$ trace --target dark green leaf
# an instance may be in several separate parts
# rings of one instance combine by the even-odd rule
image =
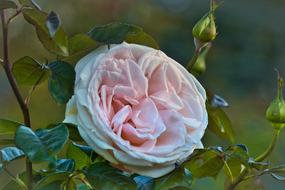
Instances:
[[[9,0],[1,0],[0,3],[0,10],[9,9],[9,8],[16,9],[17,7],[17,6],[13,1]]]
[[[46,79],[47,79],[49,73],[47,68],[45,68],[45,66],[39,63],[31,57],[26,56],[16,61],[13,65],[12,71],[18,83],[24,85],[35,85],[39,84],[45,80]]]
[[[59,159],[61,160],[57,160],[56,163],[56,170],[60,171],[73,172],[75,168],[75,164],[74,160],[70,159]]]
[[[45,177],[41,180],[35,185],[34,190],[46,190],[57,189],[61,189],[61,184],[67,180],[70,174],[69,172],[55,172],[57,173],[53,173]]]
[[[48,31],[51,37],[53,38],[58,30],[60,26],[61,22],[59,16],[53,11],[51,11],[48,15],[46,21],[46,25],[48,29]]]
[[[35,26],[37,34],[40,40],[44,47],[52,53],[63,56],[68,56],[68,37],[64,31],[62,27],[59,27],[54,35],[55,36],[51,36],[48,28],[46,25],[48,14],[39,10],[30,8],[24,8],[23,11],[24,18],[31,24]]]
[[[69,132],[69,138],[74,141],[79,141],[83,142],[84,141],[80,135],[78,130],[77,126],[73,125],[74,124],[64,123],[68,128]]]
[[[94,189],[107,190],[136,190],[136,183],[130,178],[126,176],[119,170],[112,167],[106,163],[96,163],[92,165],[85,171],[85,174],[88,180],[93,187]]]
[[[124,41],[131,43],[138,43],[144,45],[159,49],[158,48],[158,46],[156,42],[148,35],[143,32],[142,28],[138,27],[137,26],[123,23],[111,23],[109,24],[95,27],[88,33],[90,37],[96,41],[107,44],[118,44],[123,42]]]
[[[66,154],[67,158],[72,159],[75,161],[75,169],[81,169],[86,166],[90,164],[91,160],[89,156],[73,143],[72,142],[69,146]]]
[[[98,47],[98,44],[86,34],[76,34],[69,39],[69,56],[65,58],[63,58],[63,60],[69,63],[75,63],[83,57],[93,50]]]
[[[228,117],[222,109],[217,107],[217,108],[212,107],[211,105],[207,104],[207,108],[209,120],[209,124],[208,126],[211,131],[220,137],[228,140],[232,142],[234,142],[234,133],[230,119]]]
[[[18,147],[25,152],[25,156],[26,154],[32,162],[52,161],[52,156],[59,152],[62,149],[68,138],[68,130],[65,125],[60,125],[52,129],[40,129],[38,130],[34,133],[30,128],[23,126],[19,127],[16,133],[15,138],[15,142],[17,146]]]
[[[223,153],[220,152],[212,149],[208,150],[205,149],[201,150],[195,150],[197,151],[193,155],[188,161],[184,163],[184,166],[192,173],[193,177],[199,178],[208,177],[216,177],[224,165],[224,162]]]
[[[142,176],[136,176],[135,178],[134,176],[134,181],[136,182],[138,190],[153,190],[154,186],[154,179],[150,177]]]
[[[6,135],[14,135],[16,130],[17,130],[18,126],[22,125],[21,124],[16,122],[4,119],[0,119],[0,138],[3,134],[3,136]]]
[[[167,174],[167,175],[157,179],[155,179],[155,186],[154,190],[169,190],[174,188],[183,187],[190,187],[192,183],[192,176],[190,172],[185,168],[181,167],[179,167],[169,174]]]
[[[19,149],[15,147],[6,147],[0,150],[0,161],[3,162],[10,162],[16,159],[20,158],[24,156],[24,152]]]
[[[52,96],[56,101],[57,103],[62,104],[66,103],[70,99],[73,94],[73,91],[75,79],[75,72],[73,67],[69,64],[65,62],[61,61],[55,61],[47,65],[51,69],[52,73],[51,77],[49,79],[49,90]]]

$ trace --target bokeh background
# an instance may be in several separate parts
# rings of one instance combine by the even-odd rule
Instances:
[[[216,19],[219,34],[208,55],[207,62],[207,72],[199,78],[203,85],[226,99],[230,105],[226,110],[232,121],[236,135],[236,143],[247,144],[251,155],[255,156],[263,151],[271,141],[273,131],[270,125],[265,119],[264,114],[267,106],[276,94],[276,75],[273,68],[278,68],[285,77],[285,0],[225,0],[223,4],[216,12]],[[128,22],[143,27],[145,31],[153,36],[157,41],[164,52],[185,66],[192,55],[194,47],[191,31],[194,24],[209,8],[209,0],[67,0],[35,0],[46,11],[55,10],[61,17],[63,26],[69,35],[87,32],[95,25],[105,24],[112,21]],[[36,58],[42,62],[54,59],[42,46],[38,41],[33,27],[25,22],[23,18],[19,17],[12,23],[10,31],[10,42],[11,60],[15,61],[22,56],[28,55]],[[47,90],[46,82],[38,88],[32,97],[31,110],[32,124],[34,128],[44,127],[50,123],[62,121],[64,114],[64,106],[57,105],[52,99]],[[0,68],[0,118],[8,118],[14,120],[21,121],[21,114],[5,76],[2,68]],[[200,190],[223,190],[223,178],[221,174],[216,180],[210,179],[205,179],[198,182],[193,189]],[[285,162],[285,133],[283,132],[276,149],[271,158],[272,162],[279,163]],[[260,180],[264,183],[264,189],[273,190],[284,190],[285,183],[275,181],[269,177],[264,177]],[[227,142],[222,141],[209,132],[205,136],[204,141],[207,146],[220,145],[227,145]],[[23,86],[22,91],[26,93],[27,89]],[[2,58],[2,49],[0,54]]]

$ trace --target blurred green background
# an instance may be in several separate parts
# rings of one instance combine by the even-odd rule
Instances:
[[[207,64],[207,72],[199,78],[203,85],[223,97],[230,103],[230,107],[226,110],[232,120],[236,134],[236,142],[246,144],[250,152],[254,156],[262,152],[271,141],[273,131],[269,123],[265,120],[264,115],[267,106],[276,93],[276,75],[273,68],[278,68],[284,77],[285,74],[285,21],[285,0],[225,0],[223,4],[216,12],[216,19],[219,34],[208,55]],[[69,35],[88,32],[94,25],[105,24],[112,21],[128,22],[143,27],[145,31],[155,38],[164,52],[185,66],[191,57],[194,48],[191,30],[195,22],[208,10],[209,0],[67,0],[37,0],[36,2],[46,11],[53,10],[61,16],[63,26]],[[42,46],[37,38],[33,27],[25,22],[21,16],[11,24],[10,33],[10,42],[11,60],[15,61],[19,58],[26,55],[32,56],[43,62],[54,59]],[[32,97],[31,110],[32,124],[33,128],[44,127],[50,123],[61,121],[64,115],[64,107],[57,105],[52,99],[47,90],[47,84],[42,84],[36,91]],[[0,118],[6,118],[21,121],[21,114],[4,74],[2,67],[0,73]],[[223,176],[219,176],[216,181],[209,179],[205,179],[195,184],[195,190],[223,190]],[[284,131],[274,153],[271,158],[272,162],[279,163],[285,162],[285,134]],[[284,190],[285,183],[275,181],[269,177],[262,177],[264,188],[270,190]],[[221,145],[227,145],[227,143],[220,140],[214,135],[207,133],[204,139],[206,146]],[[22,88],[25,94],[28,89]],[[2,58],[2,49],[0,54]]]

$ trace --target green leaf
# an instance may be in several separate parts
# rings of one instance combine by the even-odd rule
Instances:
[[[24,18],[31,24],[35,26],[38,37],[41,42],[46,49],[52,53],[63,56],[68,56],[68,37],[64,31],[62,27],[59,26],[56,31],[53,37],[50,33],[48,27],[46,26],[46,22],[48,18],[48,14],[39,10],[31,8],[24,8],[22,12],[23,12]]]
[[[181,167],[179,167],[169,174],[167,174],[167,175],[157,179],[155,179],[155,186],[154,190],[169,190],[174,188],[183,187],[190,187],[192,183],[192,176],[190,172],[185,168]]]
[[[51,37],[54,37],[59,28],[61,24],[61,22],[59,16],[53,11],[51,11],[48,15],[46,21],[46,25],[48,29],[48,31]]]
[[[62,104],[67,103],[73,94],[73,91],[75,79],[75,72],[73,67],[69,64],[65,62],[61,61],[55,61],[53,62],[48,64],[48,67],[51,69],[52,73],[50,78],[49,79],[49,90],[52,96],[55,100],[57,103]]]
[[[8,9],[12,8],[13,9],[17,9],[17,5],[15,4],[16,3],[10,0],[1,0],[0,3],[0,10]]]
[[[212,177],[216,177],[220,171],[223,167],[224,166],[223,153],[220,152],[216,150],[210,149],[204,149],[200,150],[195,150],[197,151],[193,155],[188,161],[184,163],[185,168],[186,168],[192,173],[193,177],[197,178]]]
[[[106,163],[100,162],[102,163],[96,163],[92,165],[85,171],[84,170],[85,175],[90,183],[94,189],[107,190],[135,190],[137,189],[136,184],[132,179],[126,176],[119,170],[112,167]]]
[[[85,153],[78,147],[73,144],[75,143],[71,143],[69,146],[66,154],[67,158],[72,159],[75,161],[75,169],[81,169],[86,166],[90,164],[91,160],[89,156]]]
[[[24,152],[19,149],[15,147],[6,147],[0,150],[0,154],[1,156],[0,155],[1,160],[0,161],[3,162],[10,162],[16,159],[20,158],[24,156]]]
[[[96,26],[88,33],[91,38],[99,42],[107,44],[118,44],[123,42],[124,41],[131,43],[136,43],[149,46],[154,48],[159,49],[159,48],[156,42],[147,34],[143,32],[142,28],[138,27],[138,26],[122,23],[118,23],[114,22],[116,23],[111,23],[106,25],[98,26]]]
[[[61,189],[61,184],[66,181],[71,173],[67,172],[55,172],[57,173],[53,173],[47,176],[42,179],[35,185],[34,190],[46,190],[57,189]]]
[[[4,119],[0,119],[0,137],[6,135],[14,135],[19,125],[20,126],[21,124],[16,122]]]
[[[75,164],[74,160],[70,159],[59,159],[61,160],[57,160],[56,163],[56,170],[59,171],[73,172],[75,168]]]
[[[49,74],[49,70],[43,65],[38,62],[32,58],[27,56],[26,56],[22,58],[21,58],[14,63],[13,66],[12,70],[15,77],[18,83],[22,85],[36,85],[41,83],[47,78]]]
[[[99,44],[97,43],[87,35],[85,34],[76,34],[69,39],[69,56],[62,59],[64,61],[70,63],[75,63],[83,57],[93,50],[98,47]]]
[[[19,127],[17,131],[16,130],[15,141],[16,145],[22,150],[24,151],[24,152],[32,162],[37,162],[50,161],[52,160],[52,156],[58,153],[63,147],[67,141],[68,139],[68,130],[65,125],[60,125],[56,127],[51,129],[40,129],[35,132],[33,132],[30,128],[23,126]]]
[[[213,107],[208,104],[207,103],[207,108],[209,120],[209,123],[208,128],[214,133],[220,137],[224,139],[226,139],[230,141],[230,142],[234,142],[234,133],[230,119],[228,117],[222,109],[218,107]]]

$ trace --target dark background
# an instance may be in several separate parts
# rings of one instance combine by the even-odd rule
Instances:
[[[265,119],[264,114],[267,106],[276,93],[276,75],[273,68],[278,68],[283,75],[285,75],[285,21],[285,0],[225,0],[222,6],[217,10],[216,15],[219,35],[214,43],[207,60],[207,72],[199,79],[205,86],[226,99],[230,103],[230,107],[226,110],[232,120],[236,134],[236,142],[246,144],[250,152],[254,156],[262,152],[271,141],[273,131],[270,125]],[[194,24],[209,8],[209,0],[67,0],[37,0],[38,4],[46,11],[55,10],[61,17],[63,26],[69,35],[87,32],[95,25],[105,24],[112,21],[128,22],[143,27],[145,31],[153,36],[157,41],[164,52],[182,64],[186,65],[192,55],[194,46],[191,31]],[[10,42],[11,60],[15,61],[19,58],[26,55],[32,56],[43,62],[47,59],[50,60],[55,59],[42,46],[38,40],[32,26],[24,22],[23,18],[19,17],[11,24],[10,33]],[[47,91],[47,84],[42,84],[36,91],[32,97],[31,110],[32,124],[33,128],[44,127],[50,123],[61,121],[64,116],[64,106],[56,105]],[[7,118],[21,121],[21,114],[4,74],[0,67],[0,118]],[[197,190],[221,190],[223,185],[223,178],[221,174],[216,181],[209,179],[205,179],[199,182],[195,186]],[[276,149],[271,157],[271,161],[277,163],[285,162],[285,133],[283,132]],[[264,188],[270,190],[283,190],[285,184],[274,180],[269,177],[262,177]],[[228,145],[210,133],[204,139],[205,145]],[[4,177],[0,177],[0,184]],[[24,92],[28,90],[23,87]],[[0,54],[2,58],[2,49]]]

